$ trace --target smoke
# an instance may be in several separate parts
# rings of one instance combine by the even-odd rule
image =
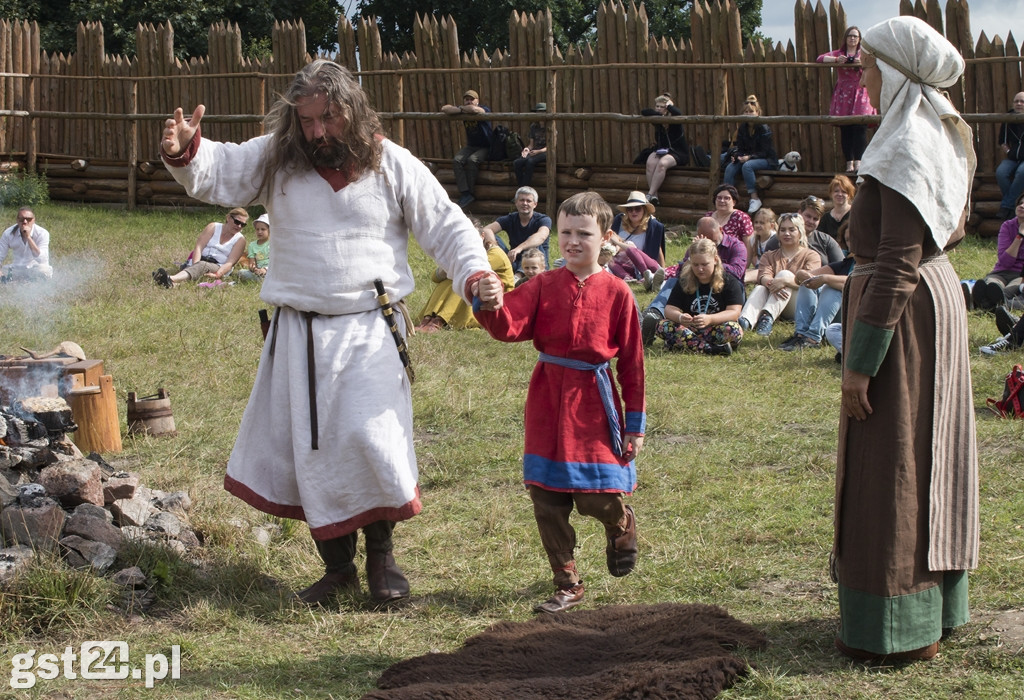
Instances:
[[[71,307],[80,302],[87,289],[100,278],[106,265],[95,253],[78,254],[72,259],[50,258],[54,276],[48,280],[34,281],[11,281],[0,284],[0,315],[8,319],[20,316],[31,326],[34,335],[46,337],[55,335],[58,322],[66,318]],[[20,344],[19,339],[11,336],[11,324],[5,321],[0,327],[0,351],[11,352]],[[60,337],[53,344],[65,339]]]
[[[63,340],[74,339],[58,337],[59,328],[65,325],[71,306],[80,303],[90,286],[99,279],[105,264],[96,254],[76,255],[73,261],[66,259],[51,260],[54,270],[52,279],[37,281],[13,281],[0,284],[0,353],[12,355],[16,357],[26,355],[19,348],[27,343],[18,328],[30,328],[33,338],[48,338],[46,347],[32,348],[41,352],[48,352]],[[0,366],[0,403],[10,403],[17,397],[52,395],[64,376],[58,363],[29,364],[27,369],[21,370]]]

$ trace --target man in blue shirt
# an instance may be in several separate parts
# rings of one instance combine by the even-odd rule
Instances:
[[[520,272],[520,253],[530,248],[539,248],[544,254],[545,268],[549,267],[549,239],[551,227],[551,219],[546,215],[535,211],[538,203],[538,193],[533,187],[523,186],[517,190],[515,200],[516,212],[500,217],[494,222],[483,229],[484,239],[493,240],[506,251],[516,273]],[[503,230],[508,234],[508,246],[499,238],[494,235]]]
[[[457,186],[461,195],[458,203],[460,207],[466,207],[475,199],[473,194],[478,171],[479,162],[487,160],[492,138],[492,127],[490,121],[466,120],[464,124],[468,143],[455,155],[453,168]],[[479,94],[474,90],[465,90],[462,106],[447,104],[440,108],[442,112],[449,115],[490,113],[490,108],[479,104]]]

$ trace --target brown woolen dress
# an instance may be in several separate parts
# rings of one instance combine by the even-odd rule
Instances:
[[[873,413],[860,423],[841,415],[836,485],[833,573],[839,585],[841,640],[846,646],[883,655],[919,649],[939,640],[943,630],[969,621],[966,570],[977,565],[977,456],[963,299],[956,275],[936,245],[917,209],[902,195],[868,177],[858,192],[850,217],[849,242],[859,262],[848,282],[843,310],[845,367],[873,376],[867,393]],[[947,251],[960,242],[964,234],[962,227],[950,236]]]

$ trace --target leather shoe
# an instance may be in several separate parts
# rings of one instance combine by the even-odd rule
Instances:
[[[367,552],[366,566],[368,586],[371,598],[377,604],[384,604],[410,596],[409,582],[395,561],[392,552]]]
[[[356,573],[346,574],[326,574],[319,580],[310,586],[294,593],[293,598],[299,602],[312,606],[323,605],[333,596],[339,593],[345,593],[351,595],[358,595],[360,591],[359,577]]]
[[[627,521],[624,532],[617,535],[608,534],[608,543],[606,549],[608,571],[612,576],[621,577],[630,573],[634,568],[637,558],[636,521],[632,506],[625,506]]]
[[[566,588],[558,588],[554,594],[547,600],[534,606],[533,610],[537,613],[556,613],[568,610],[582,602],[584,595],[584,585],[581,581],[574,585]]]
[[[888,654],[879,654],[860,649],[848,647],[838,637],[834,640],[836,648],[846,656],[858,660],[880,663],[888,663],[914,661],[925,661],[933,659],[937,654],[939,646],[938,641],[918,649]]]

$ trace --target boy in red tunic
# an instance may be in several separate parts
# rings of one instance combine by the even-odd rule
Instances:
[[[608,571],[614,576],[626,576],[634,567],[637,553],[634,509],[623,504],[623,496],[636,488],[635,458],[643,443],[645,409],[643,345],[635,300],[627,285],[598,265],[601,244],[609,239],[612,210],[598,194],[585,191],[564,201],[557,214],[558,244],[566,266],[542,273],[504,296],[505,306],[498,311],[476,311],[476,317],[494,338],[508,342],[531,340],[541,355],[531,377],[525,411],[524,481],[530,493],[541,538],[554,574],[555,594],[535,607],[536,612],[561,612],[581,603],[585,591],[574,560],[576,534],[568,519],[574,505],[580,514],[596,517],[606,528]],[[485,278],[474,292],[484,304],[496,297],[500,289]],[[611,380],[609,361],[617,357],[615,368],[619,387]]]

